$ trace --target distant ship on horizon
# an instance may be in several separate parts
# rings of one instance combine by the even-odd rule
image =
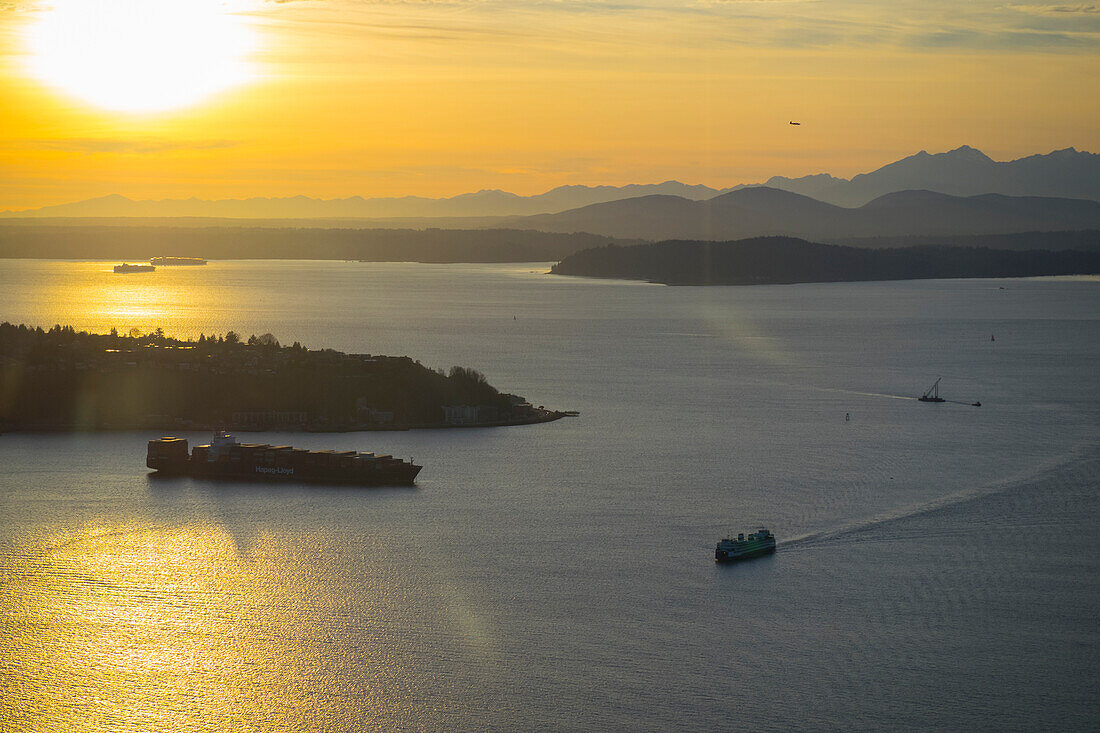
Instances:
[[[125,262],[119,265],[115,265],[112,270],[116,273],[134,273],[155,272],[155,266],[151,264],[130,264]]]
[[[206,265],[207,261],[203,258],[193,257],[159,256],[150,259],[150,265],[155,266],[193,266]]]

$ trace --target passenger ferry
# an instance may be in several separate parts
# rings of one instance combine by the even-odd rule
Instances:
[[[757,557],[775,552],[776,542],[774,535],[767,528],[760,528],[747,536],[743,533],[738,534],[736,539],[726,538],[719,541],[716,546],[715,555],[715,561],[721,563],[728,563]]]

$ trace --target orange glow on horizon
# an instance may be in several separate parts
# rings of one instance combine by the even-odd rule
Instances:
[[[488,188],[532,196],[563,184],[617,185],[675,180],[718,187],[826,172],[846,178],[923,150],[939,152],[970,144],[999,161],[1069,147],[1100,152],[1100,94],[1082,93],[1100,74],[1099,33],[1088,30],[1089,15],[1044,14],[1040,6],[1005,7],[985,0],[960,8],[941,0],[906,7],[898,17],[850,0],[833,3],[674,3],[650,0],[629,9],[599,4],[569,12],[553,4],[519,2],[506,14],[476,3],[279,3],[256,0],[56,0],[52,10],[7,10],[12,21],[0,30],[0,170],[0,210],[31,208],[117,194],[136,199],[183,198],[449,196]],[[174,30],[148,33],[135,17],[114,23],[123,30],[106,43],[95,32],[67,45],[86,7],[132,6],[149,7],[146,26],[170,20]]]

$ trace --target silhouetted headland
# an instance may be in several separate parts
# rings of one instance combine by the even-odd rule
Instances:
[[[521,425],[556,420],[568,413],[531,406],[524,397],[498,392],[477,370],[456,366],[446,372],[427,368],[410,358],[307,349],[298,343],[284,347],[269,333],[243,341],[234,332],[191,340],[169,338],[160,331],[149,335],[92,334],[57,325],[48,329],[0,323],[0,430],[195,429],[348,431]]]
[[[925,246],[873,250],[821,244],[785,237],[764,237],[727,242],[671,241],[622,247],[611,245],[579,252],[562,260],[550,270],[555,274],[643,280],[673,285],[737,285],[949,278],[995,278],[1087,274],[1100,273],[1100,251],[1013,251],[971,247]]]

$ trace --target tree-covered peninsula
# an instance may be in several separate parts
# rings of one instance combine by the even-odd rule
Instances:
[[[550,421],[564,414],[534,407],[521,397],[500,393],[476,370],[455,366],[446,373],[424,367],[410,358],[307,349],[298,343],[284,347],[270,334],[242,339],[236,333],[185,340],[165,336],[161,330],[151,334],[91,334],[58,324],[49,329],[0,323],[0,430],[188,429],[287,430],[321,431],[503,425]]]
[[[876,249],[819,244],[791,237],[762,237],[726,242],[692,241],[677,240],[630,246],[611,245],[581,251],[563,259],[551,269],[554,274],[643,280],[673,285],[736,285],[948,278],[999,278],[1100,273],[1100,251],[1017,251],[955,246],[922,246]]]

